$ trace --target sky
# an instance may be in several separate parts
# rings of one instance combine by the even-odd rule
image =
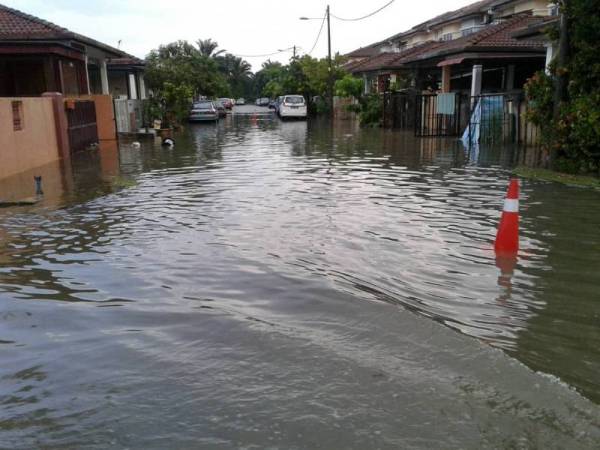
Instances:
[[[260,56],[297,45],[301,54],[309,52],[315,43],[322,20],[301,21],[298,17],[322,18],[329,2],[332,15],[344,18],[361,17],[386,4],[389,0],[258,0],[0,0],[1,3],[49,21],[123,50],[141,58],[154,48],[179,39],[191,41],[211,38],[219,43],[219,47],[231,53],[242,56],[257,70],[266,59],[288,62],[291,51],[268,57]],[[472,3],[476,0],[397,0],[379,13],[365,20],[350,22],[331,19],[332,51],[344,54],[355,49],[384,39],[444,12]],[[327,53],[327,37],[325,27],[311,56],[324,57]]]

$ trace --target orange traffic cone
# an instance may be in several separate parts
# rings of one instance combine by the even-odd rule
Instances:
[[[511,179],[507,195],[504,203],[504,207],[495,242],[495,250],[496,254],[505,255],[517,255],[519,248],[519,182],[517,178]]]

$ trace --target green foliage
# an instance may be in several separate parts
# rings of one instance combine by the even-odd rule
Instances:
[[[584,187],[600,189],[600,179],[596,177],[576,175],[566,173],[562,170],[556,170],[558,171],[520,166],[513,170],[513,174],[514,174],[522,178],[551,182],[556,182],[572,186]]]
[[[168,123],[175,123],[180,124],[188,117],[189,109],[194,93],[191,87],[184,84],[177,85],[168,81],[163,84],[163,94],[166,107],[166,116]]]
[[[352,97],[358,99],[361,97],[364,91],[364,83],[361,78],[357,78],[349,74],[347,74],[342,78],[335,83],[335,89],[336,95],[343,97]]]
[[[250,64],[246,61],[227,52],[225,55],[215,57],[219,70],[225,79],[229,87],[229,92],[236,98],[252,96],[253,88],[253,78]]]
[[[210,39],[198,39],[196,42],[199,51],[201,55],[208,57],[216,57],[220,55],[226,51],[223,49],[216,51],[219,46],[217,42]]]
[[[143,125],[152,127],[154,119],[162,120],[164,113],[165,108],[159,98],[151,95],[148,99],[144,100],[143,105]]]
[[[313,104],[312,98],[327,98],[329,71],[329,65],[327,59],[317,59],[307,55],[299,57],[292,58],[289,64],[283,65],[269,61],[263,64],[262,68],[255,76],[255,91],[257,97],[264,96],[272,98],[286,94],[296,94],[303,95],[308,101],[311,112],[319,113],[328,111],[326,102],[319,102]],[[337,55],[332,62],[332,75],[333,81],[343,78],[346,73],[342,68],[343,58]]]
[[[146,60],[146,67],[145,76],[148,86],[155,96],[154,105],[159,105],[161,109],[161,117],[154,117],[159,118],[168,124],[179,123],[184,119],[193,97],[200,95],[215,96],[223,95],[228,92],[228,87],[225,79],[219,71],[218,66],[214,59],[201,54],[197,48],[185,41],[180,40],[166,45],[161,45],[158,49],[152,50]]]
[[[366,126],[381,126],[383,114],[383,105],[382,98],[377,94],[369,94],[371,95],[364,96],[360,103],[361,109],[360,107],[359,118],[361,125]]]
[[[524,87],[526,97],[528,101],[528,119],[536,125],[541,126],[551,121],[553,112],[553,79],[543,71],[535,73],[533,77],[528,80]]]
[[[383,105],[382,98],[377,94],[364,94],[364,83],[362,79],[354,77],[348,74],[336,83],[336,95],[343,97],[356,99],[359,103],[349,105],[345,108],[358,114],[361,125],[366,126],[381,126],[383,114]]]
[[[561,12],[566,15],[569,41],[569,55],[566,65],[560,67],[555,60],[551,66],[552,77],[538,72],[525,86],[530,109],[530,120],[541,127],[542,145],[554,155],[552,163],[555,169],[570,173],[585,172],[600,172],[600,53],[597,49],[597,44],[600,40],[600,16],[597,12],[599,5],[598,0],[564,0],[560,2]],[[568,99],[557,107],[558,115],[554,118],[554,86],[558,76],[568,77]],[[555,30],[551,30],[551,38],[559,38]]]

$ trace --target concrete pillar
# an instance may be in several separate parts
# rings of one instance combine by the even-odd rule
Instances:
[[[107,63],[105,59],[102,59],[100,63],[100,73],[102,90],[102,94],[107,95],[110,93],[109,88],[108,80]]]
[[[87,94],[90,95],[91,93],[90,81],[89,74],[89,70],[88,66],[89,62],[89,59],[87,55],[85,55],[85,61],[84,59],[85,68],[85,72],[87,87]]]
[[[137,100],[138,98],[136,81],[135,74],[131,73],[128,76],[129,89],[130,97],[131,100]]]
[[[65,110],[64,98],[62,94],[58,92],[47,92],[42,93],[42,97],[51,98],[53,103],[53,109],[57,143],[60,154],[59,156],[64,160],[70,159],[70,147],[68,135],[68,122]]]
[[[443,93],[448,93],[450,92],[451,80],[451,65],[447,65],[442,67],[442,85],[441,89]]]
[[[515,77],[515,66],[516,65],[512,64],[507,66],[505,86],[506,91],[510,91],[514,89]]]
[[[144,76],[141,72],[138,76],[139,78],[139,89],[140,87],[139,98],[143,100],[147,98],[146,94],[146,90]]]
[[[471,97],[479,96],[481,93],[482,85],[483,65],[474,65],[473,68],[472,74]]]

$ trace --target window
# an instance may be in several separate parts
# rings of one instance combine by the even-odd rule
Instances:
[[[441,36],[440,41],[451,41],[453,38],[453,33],[446,33]]]
[[[11,101],[12,107],[13,130],[18,131],[23,130],[24,126],[23,107],[23,101]]]

